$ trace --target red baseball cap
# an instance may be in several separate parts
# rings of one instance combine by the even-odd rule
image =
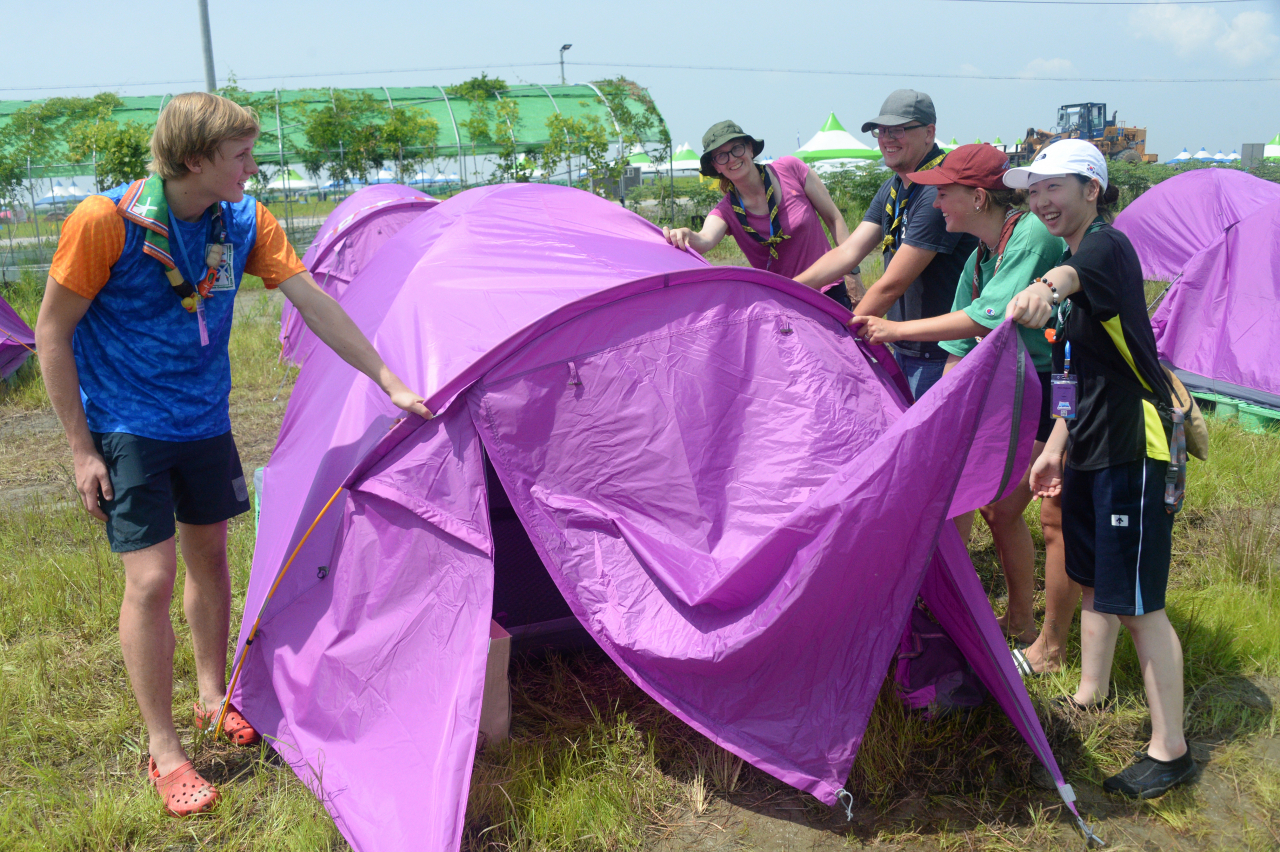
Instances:
[[[905,177],[914,184],[933,185],[943,185],[956,184],[993,190],[1006,189],[1003,176],[1010,166],[1008,156],[987,143],[962,145],[949,152],[940,164],[932,169],[910,173]]]

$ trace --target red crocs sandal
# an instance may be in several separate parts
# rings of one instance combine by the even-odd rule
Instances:
[[[258,733],[235,707],[229,705],[223,724],[223,732],[233,744],[245,746],[259,743],[261,738]],[[219,709],[205,711],[197,701],[194,705],[195,724],[198,730],[210,730],[216,725]]]
[[[154,759],[150,757],[148,770],[150,778],[163,802],[166,813],[176,817],[184,817],[206,812],[212,809],[220,797],[219,792],[195,770],[193,765],[189,760],[163,777],[160,776]]]

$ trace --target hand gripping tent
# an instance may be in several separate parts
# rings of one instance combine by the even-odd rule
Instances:
[[[7,378],[22,365],[30,354],[34,353],[35,339],[31,329],[5,300],[0,299],[0,379]]]
[[[716,743],[824,802],[837,802],[914,600],[921,594],[1071,800],[964,547],[948,518],[1009,492],[1028,462],[1038,408],[1038,382],[1011,326],[1000,327],[914,407],[906,408],[892,359],[847,333],[848,313],[818,293],[762,270],[714,266],[667,245],[653,224],[579,189],[510,183],[464,192],[406,226],[371,259],[342,297],[343,306],[407,383],[424,391],[434,420],[402,419],[374,384],[319,346],[301,370],[264,484],[264,505],[230,695],[319,797],[355,849],[458,849],[476,741],[499,539],[489,521],[485,456],[570,610],[619,666],[661,704]]]
[[[397,184],[378,184],[361,189],[346,199],[327,217],[303,258],[303,263],[323,289],[337,299],[356,275],[384,243],[424,212],[440,202],[436,199],[417,190]],[[292,304],[286,300],[282,311],[280,339],[283,357],[297,364],[303,364],[317,342]]]
[[[1280,326],[1280,186],[1236,170],[1204,169],[1178,175],[1151,188],[1117,216],[1115,224],[1130,238],[1142,262],[1145,277],[1173,282],[1151,320],[1160,357],[1175,366],[1178,376],[1192,392],[1218,394],[1271,409],[1280,409],[1280,340],[1273,330]]]

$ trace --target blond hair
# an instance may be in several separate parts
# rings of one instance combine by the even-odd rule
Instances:
[[[203,92],[192,92],[174,96],[160,112],[150,142],[152,158],[149,169],[166,179],[180,178],[189,172],[187,161],[201,158],[212,160],[223,142],[258,135],[260,128],[257,113],[226,98]]]

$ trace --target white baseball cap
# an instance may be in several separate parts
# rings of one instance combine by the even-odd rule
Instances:
[[[1028,166],[1010,169],[1004,173],[1003,179],[1006,186],[1015,189],[1025,189],[1030,185],[1046,178],[1074,174],[1098,179],[1104,192],[1108,185],[1108,171],[1105,159],[1097,147],[1081,139],[1067,139],[1055,142],[1045,147]]]

